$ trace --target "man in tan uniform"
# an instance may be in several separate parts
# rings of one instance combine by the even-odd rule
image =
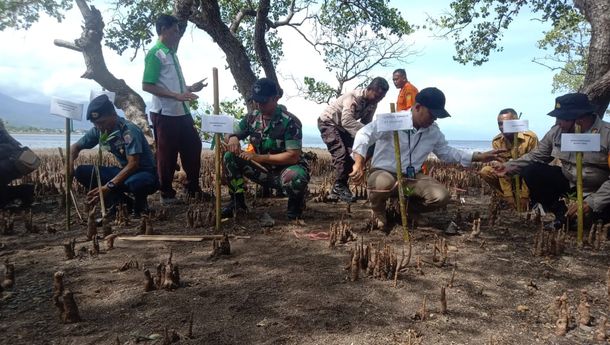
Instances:
[[[512,158],[514,139],[515,133],[503,133],[503,121],[508,120],[517,120],[518,116],[515,110],[511,108],[507,108],[500,111],[497,120],[500,133],[493,138],[492,143],[492,148],[497,150],[502,149],[508,150],[500,155],[505,162]],[[515,197],[513,194],[513,180],[509,178],[497,176],[492,166],[485,166],[480,171],[480,176],[510,205],[515,206]],[[535,133],[531,131],[517,133],[517,141],[516,154],[517,158],[522,156],[536,148],[538,144],[538,139]],[[521,209],[525,211],[529,198],[529,191],[527,186],[521,179],[520,188],[520,197]]]
[[[580,93],[572,93],[556,98],[555,108],[547,114],[557,118],[557,122],[542,139],[536,149],[520,158],[496,167],[497,174],[501,176],[518,173],[523,177],[530,189],[530,196],[533,202],[539,202],[546,211],[552,212],[556,215],[555,227],[559,227],[566,221],[566,217],[576,217],[576,202],[567,207],[560,198],[575,190],[576,180],[576,152],[570,152],[562,151],[561,142],[562,133],[574,133],[576,124],[580,124],[582,133],[600,133],[600,152],[583,152],[583,188],[585,196],[583,206],[584,215],[586,220],[597,220],[610,221],[610,168],[608,162],[610,151],[610,124],[604,121],[594,113],[594,106],[590,103],[586,94]],[[561,162],[561,166],[552,166],[547,164],[556,158]]]
[[[347,202],[353,202],[353,196],[348,186],[348,179],[354,163],[351,154],[356,132],[364,126],[372,121],[377,105],[385,96],[390,86],[384,78],[375,77],[365,89],[357,89],[346,93],[330,103],[318,119],[318,126],[323,141],[327,146],[332,158],[332,163],[335,169],[335,182],[329,197],[336,200],[340,199]]]

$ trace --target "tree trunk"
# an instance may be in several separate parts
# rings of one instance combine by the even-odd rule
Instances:
[[[247,54],[245,49],[241,42],[231,33],[229,27],[221,20],[220,9],[217,0],[202,0],[197,8],[194,4],[192,0],[176,0],[175,12],[179,20],[184,20],[187,15],[188,20],[194,24],[200,29],[204,30],[225,53],[228,65],[237,85],[238,92],[246,99],[249,97],[250,90],[256,79]]]
[[[254,48],[260,64],[265,72],[266,77],[275,81],[278,86],[279,84],[274,65],[265,38],[267,30],[267,20],[270,8],[270,0],[260,0],[256,17],[254,39]]]
[[[141,96],[128,86],[123,79],[118,79],[110,72],[106,66],[102,50],[101,43],[103,36],[104,23],[100,11],[93,6],[90,8],[84,0],[75,0],[84,19],[84,24],[83,31],[80,38],[76,39],[73,44],[65,41],[55,40],[55,45],[73,50],[80,51],[83,55],[87,69],[81,77],[94,80],[105,89],[116,93],[115,106],[124,111],[125,117],[140,127],[149,143],[153,143],[152,132],[148,122],[145,110],[145,104]]]
[[[574,5],[585,17],[591,26],[591,38],[589,48],[589,54],[587,64],[587,70],[582,91],[588,94],[590,99],[596,107],[596,113],[602,118],[610,102],[610,0],[574,0]]]

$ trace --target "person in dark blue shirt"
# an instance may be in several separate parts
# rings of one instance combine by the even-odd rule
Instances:
[[[86,118],[95,125],[77,142],[71,146],[71,158],[73,163],[82,149],[90,149],[98,145],[112,153],[119,163],[121,167],[112,167],[100,166],[99,171],[102,188],[97,188],[97,179],[95,175],[95,167],[91,165],[79,165],[73,174],[77,181],[90,190],[87,195],[88,203],[94,203],[99,200],[100,190],[110,208],[119,203],[125,203],[133,206],[133,213],[137,215],[148,210],[147,197],[158,189],[158,181],[154,157],[140,128],[131,122],[117,115],[114,106],[106,95],[101,95],[92,100],[88,107]],[[129,199],[126,193],[133,194],[134,200]]]

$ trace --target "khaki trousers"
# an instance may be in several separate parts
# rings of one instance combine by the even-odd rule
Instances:
[[[450,199],[450,194],[446,188],[440,183],[429,176],[418,172],[415,180],[405,180],[407,186],[413,190],[413,194],[409,197],[409,211],[417,213],[429,212],[443,207],[449,203]],[[386,202],[389,197],[398,195],[398,187],[396,174],[380,169],[373,169],[369,175],[367,182],[367,186],[369,198],[373,211],[378,218],[385,220],[385,214]]]
[[[513,182],[511,178],[498,177],[495,173],[494,169],[490,166],[484,166],[479,172],[480,177],[487,183],[491,186],[494,191],[506,198],[513,198]],[[521,187],[520,196],[522,198],[529,198],[529,190],[524,180],[522,178],[520,181],[520,189]]]

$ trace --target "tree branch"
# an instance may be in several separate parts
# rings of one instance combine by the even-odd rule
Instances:
[[[116,78],[107,68],[102,51],[101,42],[103,35],[104,23],[100,11],[93,6],[89,7],[84,0],[75,0],[79,8],[84,19],[84,24],[83,31],[80,38],[76,39],[73,44],[62,40],[54,40],[55,45],[81,52],[83,55],[87,69],[81,77],[94,80],[104,88],[115,93],[115,105],[120,109],[124,111],[126,117],[140,127],[143,131],[147,139],[152,142],[152,132],[148,123],[145,111],[145,104],[141,96],[128,86],[124,80]]]

